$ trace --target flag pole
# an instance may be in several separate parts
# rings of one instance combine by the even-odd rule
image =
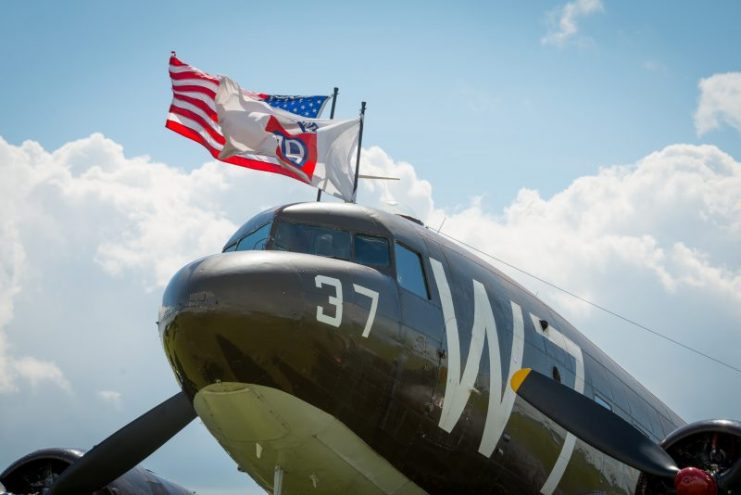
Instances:
[[[335,110],[337,95],[338,97],[338,87],[334,87],[333,89],[331,109],[330,110],[330,119],[331,121],[334,117]],[[318,192],[316,201],[319,202],[321,201],[322,191],[322,189],[318,188]]]
[[[338,87],[334,87],[333,89],[332,102],[330,113],[330,120],[334,118],[335,109],[337,96],[338,96]]]
[[[364,117],[366,106],[366,101],[361,101],[360,117],[359,128],[358,145],[356,161],[355,177],[354,181],[353,190],[352,201],[350,202],[356,203],[356,198],[358,185],[359,173],[360,160],[361,152],[362,140],[364,125]]]

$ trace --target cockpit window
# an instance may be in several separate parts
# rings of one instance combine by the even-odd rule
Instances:
[[[324,227],[287,223],[279,223],[276,230],[272,249],[311,254],[346,260],[351,259],[351,237],[348,232]]]
[[[422,265],[420,255],[401,244],[397,242],[395,245],[397,280],[401,287],[412,292],[425,299],[429,299],[429,295]]]
[[[264,249],[269,236],[272,223],[268,223],[248,234],[237,242],[235,250],[237,251],[252,250],[260,250]],[[228,247],[225,251],[231,250]]]
[[[354,239],[354,246],[355,260],[359,263],[371,266],[387,267],[390,266],[389,247],[388,240],[381,237],[371,236],[360,234],[355,234]]]

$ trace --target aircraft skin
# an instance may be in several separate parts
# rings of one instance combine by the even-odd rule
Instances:
[[[246,223],[227,244],[227,249],[262,225],[272,221],[264,249],[224,252],[190,263],[174,276],[164,295],[158,323],[165,351],[179,382],[205,425],[241,467],[268,491],[279,481],[284,493],[292,493],[621,494],[634,494],[639,473],[576,439],[513,393],[508,380],[517,369],[528,367],[547,375],[601,403],[657,441],[685,423],[552,309],[514,281],[458,245],[409,219],[352,204],[304,203],[271,209]],[[389,266],[367,266],[355,261],[282,250],[275,233],[281,224],[318,226],[388,240]],[[422,291],[407,268],[410,258],[422,263]],[[274,466],[280,466],[282,478],[275,477]]]

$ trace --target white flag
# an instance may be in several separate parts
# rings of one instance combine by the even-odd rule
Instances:
[[[215,98],[218,121],[226,141],[218,158],[225,159],[236,156],[273,162],[283,167],[302,180],[346,201],[352,201],[354,176],[352,160],[358,142],[359,119],[341,121],[304,118],[272,107],[243,93],[237,83],[228,78],[222,77]]]

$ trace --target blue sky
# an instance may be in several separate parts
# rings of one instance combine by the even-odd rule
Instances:
[[[597,166],[632,162],[647,153],[671,142],[714,142],[738,157],[741,147],[734,132],[719,132],[698,139],[690,117],[696,107],[699,78],[735,69],[740,35],[736,25],[741,9],[737,2],[696,3],[692,2],[606,3],[603,10],[583,19],[576,38],[565,46],[544,45],[540,41],[549,30],[548,13],[561,6],[558,2],[405,3],[376,1],[372,4],[322,3],[312,6],[225,2],[209,10],[179,2],[157,2],[123,5],[100,2],[76,2],[74,8],[54,2],[14,3],[4,6],[1,52],[7,76],[0,83],[5,99],[0,125],[4,138],[13,144],[32,137],[51,149],[97,130],[125,145],[128,155],[147,154],[158,160],[194,168],[204,159],[200,151],[161,127],[170,92],[165,64],[170,50],[176,50],[182,59],[207,71],[227,74],[246,87],[275,93],[326,92],[340,86],[338,116],[352,117],[362,99],[368,102],[365,143],[382,145],[395,159],[413,161],[433,183],[447,183],[437,200],[449,204],[465,203],[472,194],[482,195],[494,206],[503,206],[517,189],[526,184],[550,195]],[[466,172],[449,182],[450,169],[463,164]],[[480,175],[494,169],[496,179],[482,185]]]
[[[12,446],[0,455],[0,467],[33,448],[51,445],[89,445],[176,390],[152,326],[164,283],[175,270],[190,259],[216,251],[234,228],[263,206],[313,198],[315,192],[289,179],[211,163],[203,148],[163,128],[171,94],[166,62],[172,49],[183,60],[208,72],[228,75],[246,88],[279,94],[339,92],[337,117],[353,118],[363,100],[368,102],[364,142],[367,170],[402,176],[402,186],[363,186],[359,202],[399,201],[434,226],[446,219],[445,230],[557,283],[738,366],[741,289],[741,186],[741,108],[738,85],[741,5],[737,2],[628,2],[579,0],[572,31],[562,31],[567,2],[472,2],[274,3],[100,2],[5,2],[0,20],[0,53],[5,75],[0,80],[0,166],[8,180],[0,189],[0,250],[3,260],[0,280],[0,399],[5,394],[12,404],[0,418],[0,443]],[[536,285],[529,285],[686,418],[741,415],[741,405],[721,391],[738,388],[739,377]],[[200,425],[193,425],[147,464],[207,495],[254,489]],[[716,96],[718,124],[700,128],[695,118],[704,96]],[[704,395],[690,400],[678,382],[698,385]],[[36,428],[53,402],[57,412],[44,429]],[[655,373],[658,361],[678,366],[671,374]],[[3,359],[12,373],[3,385]],[[172,216],[173,205],[183,209],[185,217]],[[701,79],[718,83],[701,91]],[[79,300],[94,301],[81,313]]]

